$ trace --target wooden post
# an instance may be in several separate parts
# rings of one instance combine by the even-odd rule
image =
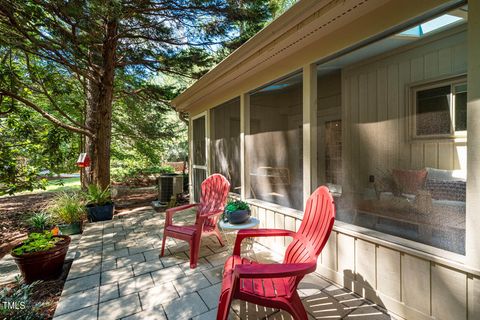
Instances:
[[[467,84],[468,88],[467,99],[467,128],[468,132],[467,145],[467,185],[466,208],[466,256],[468,265],[473,268],[480,269],[480,238],[478,235],[478,229],[480,225],[480,162],[480,58],[480,1],[470,1],[468,9],[468,67]]]
[[[242,200],[246,199],[250,197],[250,171],[248,165],[247,138],[250,133],[250,95],[247,93],[243,93],[240,98],[240,154],[241,176],[241,198]]]
[[[317,64],[309,64],[303,67],[303,205],[305,206],[307,199],[317,186]]]

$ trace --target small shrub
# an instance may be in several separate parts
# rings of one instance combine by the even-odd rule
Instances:
[[[230,201],[228,202],[226,207],[225,208],[226,211],[230,211],[231,212],[239,210],[248,210],[250,209],[248,204],[246,202],[238,200],[233,200],[235,201]]]
[[[40,212],[35,214],[29,219],[30,226],[38,230],[45,230],[50,224],[51,217],[46,213],[44,212]]]
[[[12,288],[4,287],[0,292],[0,301],[2,302],[0,305],[0,319],[23,320],[45,319],[49,316],[43,314],[42,310],[45,304],[43,303],[35,303],[32,299],[32,293],[34,288],[39,285],[42,281],[36,281],[30,284],[21,283],[21,278],[17,275],[15,286]]]
[[[167,173],[174,173],[175,171],[172,166],[140,166],[136,164],[128,164],[128,165],[116,167],[112,167],[111,172],[111,177],[113,181],[122,183],[126,183],[135,182],[136,180],[140,180],[150,175],[157,175]]]
[[[101,206],[106,204],[111,203],[111,195],[110,188],[108,187],[104,189],[103,190],[100,186],[93,184],[89,185],[87,190],[86,195],[87,204],[92,205],[97,205]]]
[[[27,253],[46,251],[54,247],[58,241],[62,241],[62,238],[54,237],[51,231],[46,231],[43,233],[31,233],[21,246],[13,250],[12,249],[12,253],[18,256]]]
[[[47,207],[47,213],[48,211],[56,223],[61,223],[70,224],[82,221],[86,217],[86,212],[84,200],[80,193],[72,193],[62,192],[51,201]]]

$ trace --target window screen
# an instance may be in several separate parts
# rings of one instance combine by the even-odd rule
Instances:
[[[303,185],[302,122],[302,74],[297,74],[270,85],[251,94],[250,99],[250,134],[247,138],[248,156],[248,165],[250,177],[250,196],[266,201],[301,210],[303,209]]]
[[[235,99],[212,109],[211,114],[211,153],[212,172],[223,174],[230,182],[231,186],[231,192],[240,193],[241,189],[240,146],[240,99]]]
[[[441,87],[417,91],[416,96],[417,101],[416,104],[416,133],[418,136],[427,135],[433,135],[450,134],[452,121],[450,113],[450,108],[451,86],[444,86]]]

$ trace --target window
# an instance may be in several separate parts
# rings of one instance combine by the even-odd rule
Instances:
[[[464,79],[454,81],[448,81],[431,85],[427,85],[414,88],[414,113],[415,117],[414,134],[415,137],[434,137],[443,136],[447,137],[463,135],[467,129],[467,115],[466,102],[467,86]]]

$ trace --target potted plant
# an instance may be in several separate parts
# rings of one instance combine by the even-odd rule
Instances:
[[[49,212],[53,219],[57,224],[62,234],[69,235],[80,234],[82,231],[83,221],[86,216],[86,210],[83,198],[80,193],[71,193],[63,192],[53,199],[47,207],[47,212]]]
[[[104,189],[97,185],[92,184],[88,186],[88,189],[86,193],[86,197],[87,203],[86,207],[88,212],[88,220],[91,222],[110,220],[112,219],[114,210],[114,204],[111,199],[111,195],[110,188],[108,187]]]
[[[26,283],[30,283],[36,280],[45,280],[58,278],[62,272],[65,257],[71,240],[69,236],[61,235],[55,235],[50,231],[46,231],[42,233],[31,233],[25,241],[12,249],[11,253]]]
[[[246,202],[238,200],[233,200],[235,201],[230,201],[228,202],[226,207],[225,208],[225,216],[231,224],[240,224],[245,222],[250,218],[251,214],[250,208],[248,204]]]

